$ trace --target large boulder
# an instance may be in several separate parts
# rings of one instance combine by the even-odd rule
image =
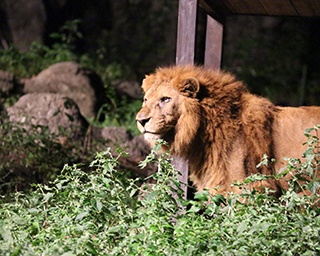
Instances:
[[[155,165],[150,163],[143,169],[142,170],[139,166],[140,162],[144,160],[150,152],[150,147],[143,137],[143,135],[133,137],[131,140],[126,141],[126,143],[122,146],[129,155],[129,157],[124,157],[119,159],[120,162],[122,166],[129,169],[134,171],[137,174],[142,177],[148,177],[154,173],[156,169]]]
[[[78,106],[82,115],[86,118],[95,118],[97,111],[102,104],[103,100],[103,85],[99,76],[93,71],[83,67],[79,64],[74,62],[61,62],[53,65],[42,71],[36,76],[30,79],[26,79],[23,81],[24,85],[24,93],[40,93],[40,92],[57,93],[65,96],[73,100]]]
[[[83,134],[86,128],[86,122],[80,114],[79,109],[73,101],[60,94],[46,93],[35,93],[31,94],[27,94],[21,97],[13,106],[6,108],[9,120],[10,121],[15,123],[28,130],[32,126],[43,126],[48,127],[50,133],[58,135],[64,135],[71,139],[77,139],[83,136]]]

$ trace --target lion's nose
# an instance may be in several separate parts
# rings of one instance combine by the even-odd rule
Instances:
[[[152,118],[147,116],[146,116],[143,114],[138,113],[138,115],[136,117],[136,121],[140,123],[143,128],[147,122]]]

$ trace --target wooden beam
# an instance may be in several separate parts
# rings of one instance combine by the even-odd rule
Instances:
[[[224,0],[225,3],[233,14],[250,14],[257,13],[255,14],[267,15],[267,13],[266,11],[261,4],[260,1],[244,0]]]
[[[304,0],[291,0],[291,2],[295,9],[299,14],[301,16],[310,17],[315,16],[319,17],[320,15],[320,1]]]
[[[293,6],[291,2],[291,0],[271,1],[269,0],[259,0],[260,3],[266,11],[266,14],[269,15],[277,15],[282,16],[280,15],[287,16],[297,16],[298,14]]]
[[[210,16],[208,14],[207,16],[206,41],[205,47],[204,66],[208,68],[216,69],[220,69],[221,65],[222,48],[223,38],[223,25]]]

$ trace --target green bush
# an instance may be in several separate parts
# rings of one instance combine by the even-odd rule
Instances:
[[[62,131],[58,134],[54,134],[50,133],[48,127],[31,125],[28,129],[23,128],[5,120],[0,126],[0,159],[3,159],[0,163],[0,193],[4,194],[15,191],[26,190],[30,188],[30,184],[35,183],[47,183],[49,180],[53,180],[61,170],[65,163],[85,161],[84,153],[84,149],[82,145],[83,141],[75,140],[68,140],[66,145],[61,145],[59,141],[60,137],[66,136]]]
[[[315,190],[312,196],[298,196],[293,186],[278,199],[267,194],[245,191],[240,195],[230,195],[227,199],[220,195],[210,196],[207,191],[198,192],[193,200],[184,200],[177,179],[177,172],[171,164],[167,153],[156,158],[156,147],[141,165],[141,168],[151,161],[158,165],[158,172],[152,177],[158,180],[156,184],[139,186],[140,180],[129,178],[126,172],[118,170],[118,158],[114,158],[109,150],[97,154],[88,171],[83,165],[65,165],[60,176],[49,185],[38,185],[34,191],[28,194],[13,194],[11,202],[2,202],[0,210],[0,255],[6,255],[319,255],[320,251],[319,233],[320,229],[320,212],[314,204],[320,197]],[[314,136],[305,155],[306,163],[314,169],[319,165],[318,152],[313,150],[318,142]],[[295,170],[300,174],[305,172],[297,164]],[[118,157],[125,155],[121,150]],[[250,178],[253,181],[262,177]],[[242,203],[245,197],[247,203]],[[294,168],[292,164],[289,169]]]

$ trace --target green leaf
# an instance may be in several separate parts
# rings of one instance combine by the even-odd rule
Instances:
[[[31,208],[27,210],[29,211],[27,212],[32,213],[37,213],[40,211],[36,208]]]
[[[207,190],[201,190],[203,191],[196,192],[194,196],[195,199],[197,199],[202,202],[208,201],[210,194]]]
[[[60,256],[74,256],[76,255],[71,252],[73,251],[69,251],[64,253]]]
[[[247,229],[248,225],[247,221],[242,221],[237,227],[237,233],[240,234],[241,234]]]
[[[320,182],[318,181],[312,181],[308,183],[307,186],[310,191],[314,194],[318,191],[316,190],[320,188]]]
[[[46,193],[44,197],[44,202],[46,202],[51,198],[53,197],[54,193]]]
[[[85,211],[81,213],[76,216],[75,221],[78,221],[82,219],[88,215],[88,213],[89,212]]]
[[[218,205],[222,204],[221,203],[226,201],[226,199],[223,195],[219,194],[212,196],[211,199],[212,202]]]
[[[113,233],[115,233],[121,230],[122,228],[122,226],[120,225],[116,225],[118,226],[113,226],[108,229],[108,232]]]
[[[10,229],[3,229],[1,233],[1,235],[4,241],[6,242],[13,243],[14,241],[13,236],[12,238],[12,233]]]
[[[198,213],[201,209],[199,206],[193,205],[192,206],[188,211],[188,212],[193,213]]]
[[[98,211],[102,211],[101,210],[103,206],[100,200],[96,200],[96,206]]]

